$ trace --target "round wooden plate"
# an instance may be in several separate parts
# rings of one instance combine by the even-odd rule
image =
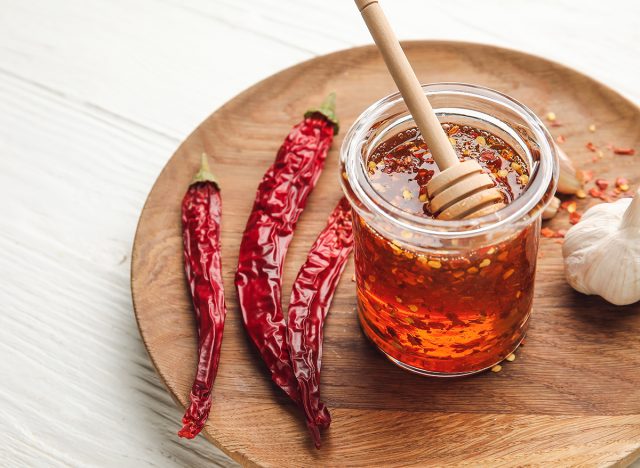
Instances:
[[[182,407],[186,406],[196,364],[196,330],[183,271],[179,205],[203,151],[208,153],[223,190],[223,272],[228,310],[220,367],[213,394],[214,404],[204,435],[240,463],[270,466],[350,466],[482,464],[496,466],[531,464],[550,465],[625,465],[640,455],[640,305],[617,308],[598,298],[577,294],[563,281],[561,246],[552,239],[542,239],[532,322],[526,344],[518,351],[516,362],[504,363],[502,371],[461,379],[431,379],[412,375],[392,365],[365,340],[358,325],[352,261],[342,279],[326,325],[322,375],[322,395],[333,415],[332,427],[323,434],[323,447],[318,451],[312,446],[300,413],[272,383],[258,356],[244,335],[233,281],[240,239],[260,180],[286,134],[307,108],[317,105],[330,90],[338,93],[338,112],[343,129],[334,144],[326,168],[300,222],[287,261],[283,297],[287,299],[292,280],[341,193],[338,182],[338,153],[344,132],[366,107],[395,89],[377,51],[371,45],[316,58],[279,73],[243,92],[206,119],[181,145],[157,179],[141,215],[133,249],[132,287],[135,310],[142,338],[161,378]],[[607,144],[640,148],[640,110],[612,90],[571,69],[531,55],[488,46],[453,42],[410,42],[403,45],[422,82],[457,81],[484,85],[511,95],[542,115],[553,110],[562,126],[551,128],[552,134],[565,136],[564,150],[581,166],[608,180],[625,175],[635,187],[640,179],[639,156],[614,156]],[[584,147],[589,140],[603,150],[603,158],[593,163],[594,154]],[[549,223],[555,229],[569,227],[566,211]],[[597,201],[589,197],[579,202],[579,210]],[[594,122],[596,133],[587,129]]]

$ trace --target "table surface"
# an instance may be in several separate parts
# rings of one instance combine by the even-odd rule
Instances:
[[[180,441],[175,434],[181,414],[156,375],[140,339],[132,310],[129,281],[130,253],[138,215],[156,177],[179,143],[211,112],[245,88],[279,70],[317,55],[371,42],[366,30],[350,0],[255,0],[246,3],[229,0],[0,0],[0,289],[0,464],[10,466],[229,466],[234,463],[203,439]],[[453,39],[506,46],[550,58],[585,72],[639,103],[639,1],[562,0],[425,2],[421,0],[389,0],[383,4],[401,39]]]

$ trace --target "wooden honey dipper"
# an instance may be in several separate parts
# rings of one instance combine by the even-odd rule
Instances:
[[[434,160],[440,170],[439,174],[432,178],[426,187],[430,205],[430,210],[438,219],[447,220],[470,218],[487,215],[504,207],[503,198],[492,179],[475,160],[460,161],[439,121],[393,31],[377,0],[354,0],[409,110],[432,154]]]

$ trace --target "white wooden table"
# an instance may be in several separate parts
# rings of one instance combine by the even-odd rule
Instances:
[[[181,415],[159,380],[142,345],[133,316],[129,285],[130,252],[138,215],[155,178],[180,141],[212,111],[246,87],[279,70],[316,55],[371,42],[351,0],[57,0],[0,0],[0,466],[189,466],[232,465],[231,461],[201,438],[188,443],[174,435]],[[421,0],[386,0],[384,7],[402,39],[436,38],[491,43],[542,55],[583,71],[640,103],[639,2],[618,0],[482,0],[436,2]]]

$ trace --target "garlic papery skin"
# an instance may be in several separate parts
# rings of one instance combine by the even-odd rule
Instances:
[[[557,197],[553,197],[545,209],[542,214],[542,219],[547,220],[552,219],[557,213],[559,209],[561,204],[561,200]]]
[[[564,194],[575,194],[582,189],[583,185],[582,179],[574,167],[570,159],[562,149],[558,145],[554,145],[559,158],[559,176],[557,188],[557,191]]]
[[[640,301],[640,189],[633,199],[621,199],[613,203],[603,203],[590,208],[582,217],[580,222],[567,231],[563,247],[565,274],[568,283],[579,292],[590,295],[598,295],[614,305],[627,305]]]

